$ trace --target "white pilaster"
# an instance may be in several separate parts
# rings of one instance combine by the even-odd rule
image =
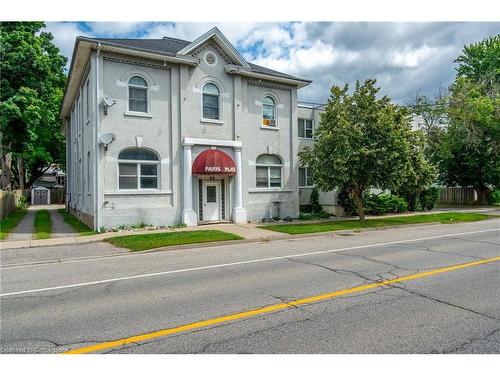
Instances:
[[[243,207],[242,176],[241,147],[235,147],[235,160],[237,173],[235,177],[235,207],[233,211],[233,221],[236,223],[247,223],[247,216],[246,211]]]
[[[197,215],[193,208],[192,185],[192,156],[191,145],[184,145],[183,172],[183,208],[182,217],[183,223],[189,226],[197,226]]]

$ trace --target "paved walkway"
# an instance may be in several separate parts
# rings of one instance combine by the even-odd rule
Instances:
[[[70,225],[65,222],[63,216],[56,210],[66,207],[63,205],[51,205],[48,209],[50,213],[51,217],[52,229],[51,238],[56,238],[73,237],[77,235]]]
[[[155,233],[161,233],[177,231],[186,231],[214,229],[232,233],[240,236],[247,240],[253,241],[258,240],[269,240],[290,237],[291,235],[258,228],[262,224],[258,223],[239,224],[229,223],[202,225],[195,227],[187,227],[174,229],[152,230],[142,230],[109,232],[86,236],[75,236],[70,229],[64,229],[62,217],[56,210],[64,206],[50,205],[52,206],[37,206],[29,211],[40,209],[55,209],[51,212],[53,220],[53,238],[42,240],[37,240],[31,239],[31,235],[24,238],[20,237],[16,240],[9,238],[9,241],[4,241],[0,242],[0,249],[10,249],[75,244],[98,242],[107,238],[140,234]],[[452,209],[453,211],[470,212],[479,212],[500,214],[499,208],[493,207],[473,209]],[[433,214],[451,211],[445,208],[440,208],[429,212],[425,212],[409,213],[397,215],[386,215],[381,217],[402,216],[408,216],[424,214]],[[308,221],[307,223],[331,221],[329,218],[324,220]],[[354,219],[352,218],[339,218],[339,220],[346,219]],[[379,217],[367,217],[367,219],[374,218],[381,218]],[[58,223],[62,220],[62,224]]]
[[[26,214],[10,234],[8,237],[8,241],[22,241],[31,240],[33,236],[34,228],[34,222],[35,212],[30,206]],[[3,243],[2,246],[3,248]]]
[[[63,205],[34,205],[28,207],[27,213],[9,236],[7,241],[2,243],[1,247],[3,248],[8,242],[15,241],[29,241],[33,238],[34,230],[34,221],[37,210],[46,210],[50,213],[52,225],[52,231],[51,238],[74,237],[75,233],[69,225],[65,223],[62,215],[57,212],[58,209],[66,207]]]

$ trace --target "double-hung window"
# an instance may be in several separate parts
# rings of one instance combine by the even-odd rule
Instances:
[[[218,88],[215,84],[211,83],[207,83],[203,86],[202,95],[202,118],[210,120],[220,120],[220,92]]]
[[[131,149],[120,152],[118,160],[119,164],[119,189],[133,190],[150,189],[158,189],[158,175],[159,161],[157,155],[151,151],[142,149]]]
[[[258,157],[256,161],[256,188],[263,188],[282,187],[282,161],[278,156],[266,154]]]
[[[275,101],[272,97],[268,96],[267,96],[263,99],[262,106],[262,126],[269,127],[275,127],[277,126],[276,115],[276,105]]]
[[[298,122],[298,134],[299,138],[312,139],[313,139],[313,121],[309,119],[300,119],[299,117]]]
[[[139,76],[134,76],[129,79],[128,84],[129,95],[128,106],[128,111],[131,112],[143,113],[145,114],[149,113],[148,99],[148,85],[145,79]]]
[[[299,167],[299,187],[313,187],[313,183],[311,174],[309,169],[307,168]]]

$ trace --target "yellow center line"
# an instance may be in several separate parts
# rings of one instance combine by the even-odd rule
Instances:
[[[62,354],[82,354],[100,351],[154,339],[174,334],[202,328],[228,322],[256,316],[263,314],[289,309],[297,306],[319,302],[343,296],[393,284],[427,277],[475,266],[493,262],[500,260],[500,256],[466,263],[449,266],[396,278],[362,285],[356,287],[344,289],[324,294],[294,300],[287,303],[281,303],[218,317],[174,327],[143,334],[74,349],[65,352]]]

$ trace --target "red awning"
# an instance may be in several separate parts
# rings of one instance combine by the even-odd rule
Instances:
[[[232,176],[236,175],[236,167],[234,162],[230,156],[223,152],[219,150],[213,149],[207,149],[200,153],[196,158],[192,166],[192,175],[225,175]]]

